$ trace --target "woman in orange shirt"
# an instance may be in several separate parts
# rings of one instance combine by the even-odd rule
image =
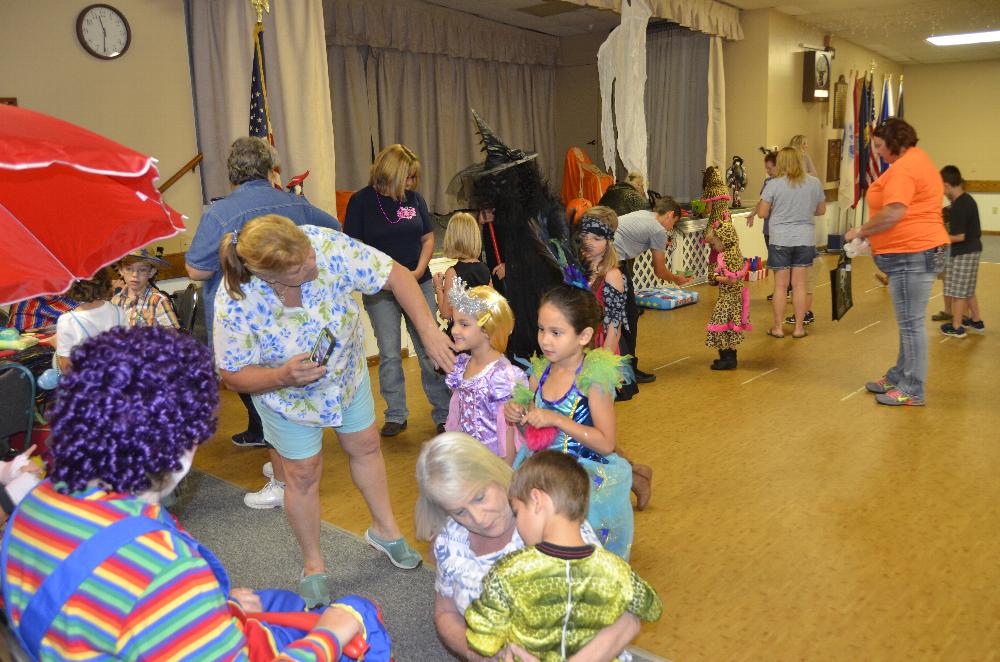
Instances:
[[[889,277],[889,286],[900,334],[897,362],[878,381],[866,383],[866,387],[882,405],[924,406],[924,386],[927,370],[927,338],[925,326],[926,309],[933,281],[944,268],[949,252],[949,238],[943,224],[942,213],[943,184],[938,170],[924,151],[916,147],[918,138],[912,126],[900,119],[891,119],[875,129],[873,142],[878,155],[891,165],[870,187],[866,196],[871,215],[867,222],[846,232],[845,239],[850,241],[857,237],[869,238],[876,266]]]

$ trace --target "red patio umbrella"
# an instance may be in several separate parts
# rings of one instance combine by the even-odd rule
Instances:
[[[0,305],[40,295],[62,293],[77,279],[85,279],[132,250],[185,230],[181,215],[164,203],[154,184],[159,175],[153,159],[76,125],[22,108],[0,105]]]

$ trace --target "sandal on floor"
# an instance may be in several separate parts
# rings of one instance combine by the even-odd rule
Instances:
[[[775,333],[772,329],[768,329],[766,333],[770,336],[774,338],[781,339],[785,337],[784,334],[779,334]]]
[[[420,554],[406,543],[404,538],[388,541],[376,537],[369,528],[365,533],[365,540],[370,545],[387,556],[393,565],[399,568],[408,570],[417,568],[423,561]]]
[[[330,604],[332,598],[328,584],[329,575],[325,573],[320,573],[307,576],[301,575],[298,586],[298,594],[305,601],[307,609],[318,606],[324,606]]]

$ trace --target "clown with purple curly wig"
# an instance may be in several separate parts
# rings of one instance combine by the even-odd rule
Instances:
[[[217,425],[218,383],[207,347],[174,334],[152,333],[126,333],[119,329],[100,335],[100,342],[87,342],[73,353],[74,366],[78,360],[96,369],[69,372],[60,380],[58,398],[52,410],[52,482],[66,484],[61,490],[67,493],[83,490],[96,481],[118,493],[149,496],[149,492],[167,494],[176,485],[177,472],[187,472],[196,446],[210,439]]]
[[[73,371],[63,378],[52,414],[52,473],[23,499],[9,521],[3,536],[3,603],[9,625],[32,659],[55,660],[83,655],[119,659],[274,659],[289,660],[390,659],[390,643],[377,606],[365,598],[349,596],[310,611],[300,597],[288,591],[231,589],[227,573],[213,554],[184,530],[159,503],[189,471],[197,448],[215,433],[218,386],[208,349],[190,337],[161,327],[114,328],[82,344],[72,354]],[[272,625],[276,611],[283,625]]]

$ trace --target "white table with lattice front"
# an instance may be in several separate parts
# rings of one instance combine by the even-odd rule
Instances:
[[[691,271],[693,275],[690,285],[706,283],[708,274],[708,256],[711,248],[704,241],[707,218],[681,220],[675,225],[671,243],[666,250],[666,262],[671,271],[676,274]],[[760,229],[762,221],[757,221],[753,228],[747,228],[745,221],[749,211],[743,211],[732,214],[732,221],[740,239],[741,250],[745,257],[766,256],[766,249]],[[673,287],[675,286],[656,277],[653,271],[650,250],[636,257],[633,268],[633,280],[635,289],[650,287]]]

